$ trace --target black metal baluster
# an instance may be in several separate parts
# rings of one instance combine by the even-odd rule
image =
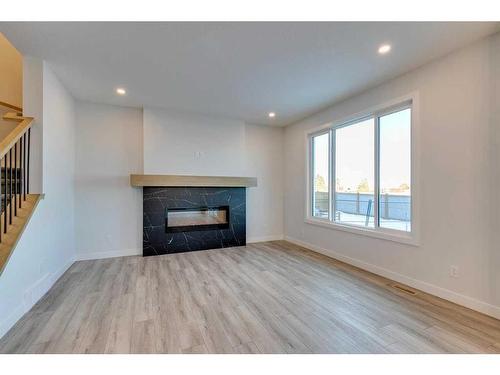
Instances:
[[[18,180],[19,186],[19,208],[22,208],[22,187],[23,189],[22,174],[23,162],[22,157],[23,141],[22,136],[19,141],[20,145],[19,153],[20,165],[19,176],[18,174],[19,182]]]
[[[7,184],[7,153],[4,157],[4,235],[7,231]]]
[[[12,224],[12,187],[13,189],[12,180],[12,147],[9,151],[9,224]]]
[[[26,179],[26,132],[23,136],[24,147],[23,152],[23,161],[24,165],[23,172],[23,188],[24,194],[23,196],[25,201],[26,199],[26,185],[25,187]]]
[[[17,216],[17,200],[18,180],[17,161],[17,141],[14,146],[14,171],[15,175],[14,190],[14,215]]]
[[[28,131],[28,147],[27,166],[27,191],[28,195],[30,190],[29,191],[30,186],[29,182],[30,176],[30,134],[31,128],[29,128]]]

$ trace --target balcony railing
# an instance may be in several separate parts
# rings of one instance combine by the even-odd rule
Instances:
[[[335,221],[367,226],[373,222],[373,208],[374,195],[369,193],[353,193],[344,192],[335,194]],[[380,219],[384,226],[395,229],[409,231],[411,219],[411,195],[387,194],[382,194],[379,204]],[[315,192],[314,207],[314,216],[324,218],[328,218],[329,214],[329,205],[328,192]]]

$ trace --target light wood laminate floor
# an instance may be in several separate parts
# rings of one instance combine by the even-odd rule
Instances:
[[[366,272],[283,241],[251,244],[243,247],[150,257],[130,257],[76,262],[47,294],[10,331],[0,342],[0,352],[7,353],[491,353],[500,352],[500,321],[420,292],[415,296],[391,287],[391,281]]]

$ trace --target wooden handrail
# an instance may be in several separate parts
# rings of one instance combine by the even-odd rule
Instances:
[[[0,105],[14,110],[17,112],[21,112],[22,114],[22,108],[5,102],[1,101],[0,100]]]
[[[3,116],[4,120],[12,121],[16,121],[20,123],[0,142],[0,159],[4,157],[19,139],[31,128],[33,121],[33,117],[25,117],[21,116],[12,113],[8,113]]]

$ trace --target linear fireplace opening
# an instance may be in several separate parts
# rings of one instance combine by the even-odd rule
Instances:
[[[218,229],[225,229],[229,228],[229,206],[227,206],[184,208],[166,208],[165,213],[165,233],[175,233],[191,231],[198,231]]]

